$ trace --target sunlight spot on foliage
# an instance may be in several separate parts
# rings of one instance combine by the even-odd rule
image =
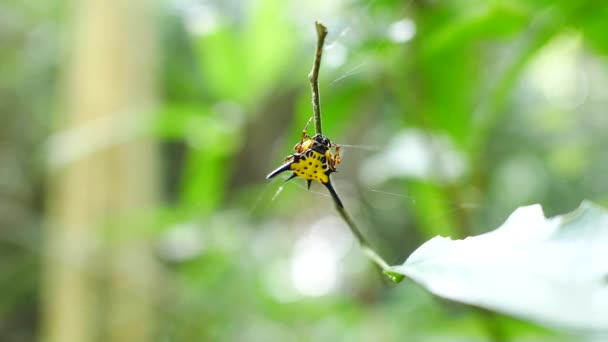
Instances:
[[[589,91],[589,82],[588,77],[581,65],[583,52],[582,47],[582,38],[580,34],[576,33],[572,33],[562,35],[549,44],[539,55],[531,65],[529,71],[529,81],[544,95],[545,99],[553,105],[563,109],[572,109],[581,105],[587,100]]]
[[[287,303],[295,301],[301,298],[301,294],[295,290],[290,277],[290,261],[281,259],[269,264],[264,271],[262,282],[267,293],[276,300],[283,303]]]
[[[307,246],[300,249],[292,259],[291,270],[291,275],[294,286],[301,294],[314,297],[324,295],[335,289],[337,285],[337,264],[335,256],[330,247],[325,240],[319,239],[312,239],[306,242]]]
[[[335,42],[330,49],[328,48],[325,49],[324,61],[327,66],[331,68],[337,68],[341,66],[346,62],[348,54],[348,49],[342,44],[338,42]]]
[[[189,117],[185,129],[185,136],[188,146],[195,149],[207,150],[219,154],[227,154],[232,152],[242,144],[240,130],[246,121],[239,105],[232,102],[221,102],[214,105],[208,115],[194,115]]]
[[[317,20],[326,24],[329,25],[329,32],[335,33],[340,31],[330,25],[338,20],[336,19],[343,15],[344,7],[347,6],[347,1],[341,0],[316,0],[310,1],[285,1],[290,20],[303,28],[310,29],[310,23]]]
[[[500,200],[509,206],[519,203],[528,203],[534,200],[536,195],[544,193],[548,185],[546,182],[547,174],[542,162],[537,158],[533,156],[520,156],[509,159],[498,167],[496,174],[495,187],[494,193],[498,194]]]
[[[349,229],[344,222],[336,217],[326,217],[316,222],[310,229],[308,236],[318,236],[322,237],[331,244],[332,249],[336,255],[337,258],[343,258],[347,253],[353,249],[355,242],[353,237]]]
[[[360,171],[360,179],[369,186],[376,186],[392,178],[408,178],[429,179],[441,182],[452,182],[458,179],[465,173],[467,165],[463,154],[455,148],[448,136],[430,133],[415,129],[408,129],[396,134],[383,152],[365,161]]]
[[[133,115],[140,108],[118,109],[115,113],[110,114],[75,125],[52,134],[48,139],[47,144],[47,161],[52,168],[59,168],[91,156],[94,154],[112,147],[132,141],[139,138],[145,134],[145,130],[149,123],[139,115]]]
[[[299,341],[298,337],[293,331],[289,325],[267,319],[261,315],[252,315],[247,318],[242,327],[238,329],[234,329],[234,338],[228,339],[235,341],[270,341],[293,342]]]
[[[188,223],[184,223],[175,226],[168,231],[161,239],[159,245],[160,253],[164,259],[172,261],[179,262],[195,258],[202,252],[204,245],[202,235],[197,225]]]
[[[176,1],[175,5],[182,16],[184,21],[184,24],[188,32],[195,35],[207,35],[215,31],[219,26],[219,14],[212,4],[202,1],[183,0],[181,1]]]
[[[353,243],[352,238],[344,226],[335,218],[326,218],[315,223],[308,233],[297,241],[291,261],[291,277],[294,288],[303,295],[315,297],[325,295],[336,289],[342,275],[338,268],[338,263],[352,247]]]
[[[573,142],[559,146],[550,152],[548,158],[549,165],[551,169],[563,177],[572,179],[577,177],[586,170],[589,166],[591,159],[588,153],[589,147],[577,141],[578,142]]]
[[[394,22],[388,27],[387,34],[388,38],[392,41],[396,43],[404,43],[409,41],[415,36],[416,32],[416,26],[414,22],[410,19],[404,19]]]

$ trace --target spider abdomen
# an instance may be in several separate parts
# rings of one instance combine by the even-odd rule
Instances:
[[[325,183],[329,183],[329,175],[332,171],[327,162],[326,156],[311,149],[309,149],[300,154],[294,155],[294,159],[289,168],[298,176],[307,180],[313,180]]]

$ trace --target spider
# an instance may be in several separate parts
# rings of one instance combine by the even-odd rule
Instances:
[[[290,155],[285,158],[284,164],[268,174],[266,178],[270,179],[285,171],[292,171],[292,175],[284,181],[288,181],[298,176],[306,179],[308,190],[313,180],[318,181],[326,187],[334,200],[339,207],[343,208],[343,205],[331,183],[330,176],[331,172],[337,172],[336,167],[341,161],[339,153],[340,146],[332,143],[326,136],[320,134],[310,137],[307,133],[307,129],[312,119],[312,117],[306,125],[302,133],[301,141],[294,146],[295,154]],[[335,147],[335,154],[331,154],[330,147]]]

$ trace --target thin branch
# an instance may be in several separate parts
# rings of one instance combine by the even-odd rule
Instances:
[[[348,226],[353,234],[356,238],[363,253],[377,265],[393,282],[397,283],[403,280],[404,276],[400,274],[393,272],[391,266],[372,248],[348,213],[346,212],[345,208],[336,203],[335,207],[338,212],[342,218]]]
[[[344,208],[336,204],[336,209],[342,218],[349,227],[352,232],[355,236],[360,246],[366,255],[368,256],[384,271],[388,270],[390,267],[376,252],[372,250],[369,244],[350,216],[348,214]]]
[[[317,33],[317,47],[312,69],[308,77],[311,85],[313,110],[314,114],[315,130],[317,134],[322,134],[321,114],[318,81],[318,77],[321,61],[324,42],[328,32],[326,27],[316,20],[315,25]]]
[[[363,253],[375,263],[392,281],[397,283],[403,280],[404,276],[391,271],[390,265],[380,256],[374,251],[357,226],[340,202],[337,195],[334,190],[332,198],[335,204],[335,208],[356,238]],[[318,84],[318,78],[324,42],[328,32],[326,27],[319,22],[315,22],[315,25],[318,37],[316,51],[313,67],[309,75],[309,79],[311,86],[313,110],[314,114],[315,130],[317,134],[322,134],[321,112],[320,105],[320,100]]]

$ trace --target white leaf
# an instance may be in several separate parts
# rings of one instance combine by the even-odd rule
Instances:
[[[501,227],[491,232],[462,240],[454,240],[438,236],[425,243],[412,254],[403,265],[395,266],[392,270],[414,280],[436,295],[456,301],[474,305],[555,327],[572,329],[580,332],[599,333],[608,333],[608,212],[585,201],[579,208],[570,214],[546,219],[539,204],[518,208]]]

